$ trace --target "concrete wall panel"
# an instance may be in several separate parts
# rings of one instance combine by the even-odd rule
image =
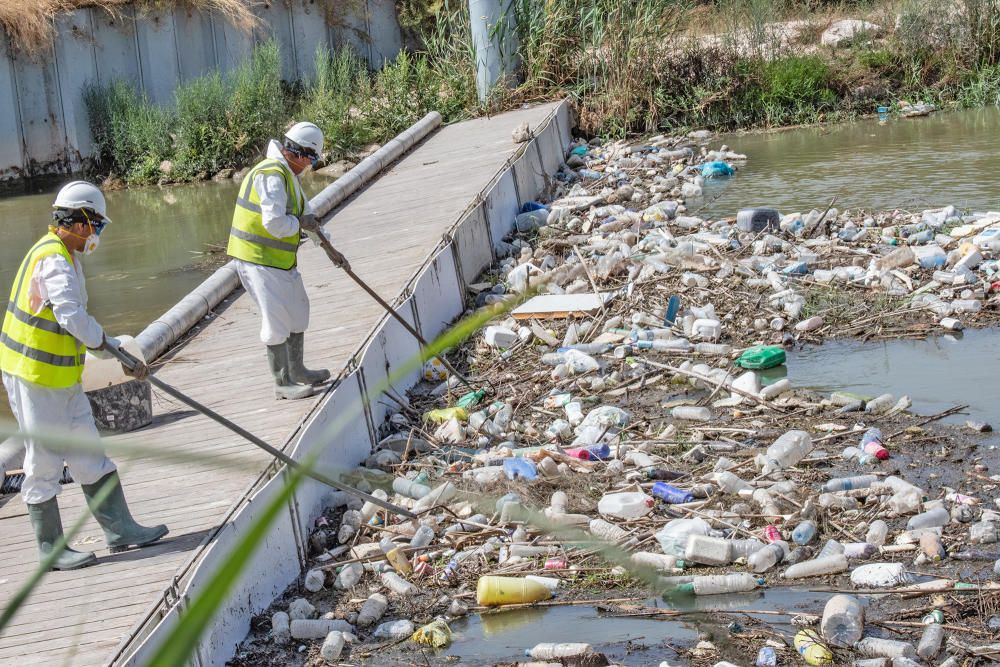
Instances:
[[[91,20],[91,10],[77,10],[57,17],[58,31],[65,37],[56,41],[54,47],[59,83],[60,97],[65,125],[66,147],[73,169],[78,168],[84,156],[89,156],[93,150],[89,124],[89,119],[83,96],[86,85],[94,83],[99,79],[94,37]]]
[[[418,277],[413,292],[413,298],[420,322],[421,332],[426,341],[432,341],[444,331],[464,310],[463,289],[460,282],[450,242],[440,250],[434,259]]]
[[[526,149],[513,165],[513,173],[518,193],[522,204],[531,199],[535,199],[545,186],[545,176],[538,151],[533,145],[527,145]]]
[[[177,44],[179,74],[181,81],[187,81],[209,73],[217,68],[212,14],[179,5],[174,13],[175,33]]]
[[[401,33],[393,0],[368,0],[368,31],[371,41],[371,50],[370,65],[376,69],[381,68],[386,62],[394,60],[401,48]]]
[[[319,0],[291,0],[292,34],[295,46],[295,52],[296,70],[301,78],[312,79],[315,75],[315,55],[318,47],[330,48],[328,37],[328,27],[326,18],[327,4]]]
[[[130,18],[130,13],[123,13],[122,18],[117,18],[102,10],[92,10],[91,17],[99,78],[99,83],[106,85],[115,80],[125,80],[142,89],[143,81],[136,46],[135,22]]]
[[[489,223],[492,243],[496,246],[510,231],[521,204],[517,198],[514,179],[511,171],[505,171],[488,192],[485,199],[485,206],[486,216]]]
[[[65,140],[57,74],[54,60],[48,54],[43,58],[31,58],[21,55],[15,57],[16,75],[16,93],[21,121],[21,135],[27,159],[26,167],[31,176],[61,170],[65,155],[63,151]]]
[[[282,71],[282,77],[288,80],[294,79],[296,73],[295,50],[295,43],[293,38],[291,22],[291,12],[288,0],[267,0],[255,7],[255,13],[261,18],[261,26],[254,36],[257,42],[263,42],[273,38],[281,45]]]
[[[15,78],[15,65],[11,57],[6,34],[0,34],[0,182],[17,178],[21,173],[24,166],[23,146],[20,130],[20,119]]]
[[[473,283],[483,270],[493,262],[492,242],[483,207],[475,207],[454,230],[454,241],[457,246],[461,264],[462,275],[466,285]]]
[[[173,12],[157,9],[142,13],[142,19],[135,24],[138,57],[141,74],[145,90],[150,99],[157,104],[164,105],[171,103],[174,98],[174,92],[181,79],[180,72],[179,51],[173,16]]]

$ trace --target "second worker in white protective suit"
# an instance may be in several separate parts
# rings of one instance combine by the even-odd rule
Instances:
[[[323,233],[319,222],[310,210],[297,176],[318,160],[323,148],[324,138],[321,130],[313,123],[299,122],[287,131],[282,142],[270,140],[265,159],[250,170],[240,186],[226,253],[234,257],[241,283],[257,305],[262,319],[260,338],[267,348],[269,366],[275,382],[275,394],[277,399],[298,399],[313,396],[317,386],[330,380],[329,370],[309,370],[304,367],[304,333],[309,323],[309,302],[301,276],[297,268],[297,254],[302,230]],[[338,266],[347,266],[347,260],[337,253]]]

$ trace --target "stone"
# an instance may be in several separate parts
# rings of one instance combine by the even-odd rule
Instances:
[[[249,172],[252,167],[245,167],[241,169],[236,171],[232,175],[232,179],[236,182],[241,182]]]
[[[858,37],[863,35],[876,36],[881,32],[881,26],[859,19],[842,19],[833,23],[822,35],[821,40],[822,45],[836,48],[849,45]]]
[[[279,611],[272,616],[271,623],[271,636],[274,642],[280,644],[285,644],[290,638],[290,619],[287,613]]]
[[[381,145],[377,143],[373,143],[366,146],[358,152],[357,157],[361,160],[373,154],[378,151],[381,147]]]
[[[217,182],[222,182],[231,179],[234,172],[234,170],[229,168],[224,168],[218,172],[212,177],[212,181]]]
[[[533,138],[533,134],[528,123],[524,122],[517,126],[512,133],[512,140],[516,143],[523,143],[528,141]]]
[[[164,176],[169,176],[172,171],[174,166],[172,161],[168,160],[163,160],[159,165],[159,170]]]
[[[303,598],[297,598],[289,604],[288,615],[293,620],[310,619],[315,615],[316,611],[314,606],[308,601]]]
[[[448,609],[448,616],[457,617],[465,616],[468,612],[468,605],[458,599],[452,601]]]
[[[335,179],[346,175],[350,170],[356,166],[355,162],[345,159],[340,159],[315,171],[317,174]]]
[[[324,571],[317,568],[313,568],[307,572],[304,578],[304,586],[306,590],[314,593],[323,589],[325,584],[325,575]]]

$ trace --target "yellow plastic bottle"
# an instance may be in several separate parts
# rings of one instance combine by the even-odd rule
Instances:
[[[477,603],[484,606],[496,606],[531,603],[549,599],[553,596],[551,591],[541,583],[520,577],[484,576],[479,579],[477,587]]]
[[[817,666],[833,664],[833,655],[829,648],[824,644],[822,639],[816,631],[810,629],[806,629],[797,633],[794,638],[794,646],[807,664]]]
[[[425,422],[436,423],[443,423],[455,418],[462,422],[468,421],[468,413],[466,409],[462,407],[450,407],[431,410],[424,414],[424,418]]]

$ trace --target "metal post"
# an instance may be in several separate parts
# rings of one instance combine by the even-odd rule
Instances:
[[[514,8],[515,0],[469,0],[471,30],[477,65],[477,88],[480,101],[485,101],[493,87],[503,79],[510,85],[519,62],[518,50],[519,44],[517,35]]]

